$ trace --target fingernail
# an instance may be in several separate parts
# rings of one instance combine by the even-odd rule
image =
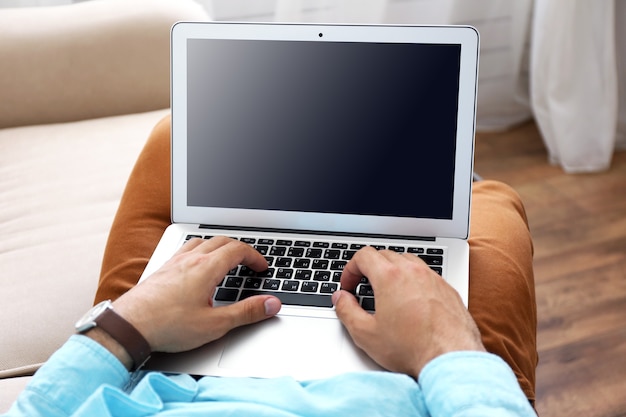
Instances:
[[[338,301],[341,296],[341,290],[338,290],[333,293],[331,298],[333,305],[336,305]]]
[[[268,298],[264,303],[265,312],[266,316],[273,316],[277,314],[280,310],[281,308],[281,302],[276,298],[271,297],[273,298]]]

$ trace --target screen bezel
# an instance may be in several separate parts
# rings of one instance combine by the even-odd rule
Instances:
[[[474,28],[466,26],[413,26],[357,25],[278,24],[216,22],[181,22],[173,26],[171,34],[172,175],[172,222],[177,223],[208,224],[222,227],[257,228],[341,233],[415,237],[449,237],[466,239],[469,234],[469,220],[473,164],[479,35]],[[457,125],[454,193],[452,219],[405,218],[343,214],[187,206],[187,63],[187,39],[287,40],[319,42],[377,42],[461,44]]]

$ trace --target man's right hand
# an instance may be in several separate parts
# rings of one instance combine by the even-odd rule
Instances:
[[[366,247],[357,252],[344,269],[341,279],[342,290],[336,292],[333,296],[337,314],[356,344],[381,366],[392,371],[405,373],[417,378],[425,365],[438,356],[451,351],[473,350],[484,351],[479,331],[457,292],[444,280],[414,254],[400,254],[390,251],[378,251],[371,247]],[[376,310],[373,315],[361,308],[353,295],[346,291],[354,290],[363,275],[368,277],[375,294]]]

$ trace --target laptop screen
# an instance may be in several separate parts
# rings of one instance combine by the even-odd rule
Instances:
[[[187,39],[187,205],[194,206],[445,219],[452,219],[453,205],[461,46],[456,44],[384,43],[206,39]]]

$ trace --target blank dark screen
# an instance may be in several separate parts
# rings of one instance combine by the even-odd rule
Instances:
[[[452,218],[460,55],[460,44],[340,43],[316,41],[214,40],[188,39],[188,139],[188,202],[189,206],[241,208],[448,219]]]

